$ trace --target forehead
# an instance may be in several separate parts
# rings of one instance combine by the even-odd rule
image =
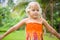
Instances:
[[[39,5],[35,3],[34,3],[30,5],[30,9],[39,9]]]

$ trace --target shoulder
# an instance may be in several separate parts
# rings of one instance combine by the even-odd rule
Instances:
[[[25,18],[21,20],[26,23],[26,22],[28,19],[29,18]]]
[[[28,19],[29,18],[25,18],[21,20],[17,23],[20,24],[26,24],[26,22]]]
[[[27,18],[22,19],[25,21],[26,21],[29,19]]]
[[[46,23],[47,22],[46,19],[45,19],[42,17],[41,16],[42,23]]]
[[[41,19],[43,22],[45,20],[42,16]]]

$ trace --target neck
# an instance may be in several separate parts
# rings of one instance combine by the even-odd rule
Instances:
[[[35,18],[30,17],[28,18],[33,19],[36,20],[41,18],[39,17]]]

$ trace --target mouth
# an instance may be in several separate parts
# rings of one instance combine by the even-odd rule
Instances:
[[[33,14],[36,16],[38,16],[38,14]]]

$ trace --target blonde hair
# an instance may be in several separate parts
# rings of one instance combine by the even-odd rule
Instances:
[[[39,12],[41,17],[42,16],[41,12],[42,14],[42,9],[38,2],[30,2],[26,8],[25,10],[28,15],[28,11],[29,11],[32,4],[37,4],[39,8]]]

